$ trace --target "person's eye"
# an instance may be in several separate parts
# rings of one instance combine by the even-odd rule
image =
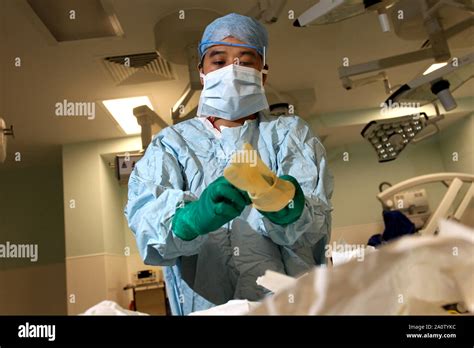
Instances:
[[[223,61],[214,61],[213,64],[219,66],[221,66],[226,63]]]
[[[247,66],[251,66],[254,64],[251,62],[246,62],[240,61],[240,65]]]

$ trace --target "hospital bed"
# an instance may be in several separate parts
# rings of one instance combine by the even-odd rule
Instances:
[[[394,198],[397,194],[411,190],[418,186],[434,183],[442,183],[448,188],[444,196],[435,210],[430,216],[427,222],[419,232],[423,235],[433,235],[437,230],[440,219],[449,218],[459,221],[462,217],[467,209],[471,200],[474,195],[474,175],[465,173],[453,173],[445,172],[418,176],[401,182],[383,191],[377,195],[377,199],[382,203],[384,209],[392,210],[396,205]],[[460,204],[456,207],[454,207],[457,198],[460,194],[463,183],[467,183],[468,188],[461,200]],[[451,216],[450,212],[454,208],[454,212]]]

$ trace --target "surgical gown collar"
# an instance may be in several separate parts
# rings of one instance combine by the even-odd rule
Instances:
[[[258,111],[256,119],[252,119],[246,120],[242,126],[230,127],[221,127],[221,131],[217,130],[207,118],[208,117],[197,117],[202,123],[208,131],[213,134],[216,139],[221,139],[224,131],[227,135],[231,135],[232,137],[241,135],[248,132],[249,128],[254,128],[258,127],[258,125],[262,116],[260,111],[259,113]]]

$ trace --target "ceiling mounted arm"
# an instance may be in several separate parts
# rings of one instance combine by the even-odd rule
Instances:
[[[444,109],[448,111],[455,109],[457,104],[452,95],[452,93],[469,80],[474,77],[474,52],[463,57],[453,58],[448,64],[429,73],[416,78],[402,86],[391,95],[385,102],[387,105],[395,103],[416,103],[419,107],[439,100]]]
[[[303,13],[297,19],[293,24],[295,27],[302,27],[310,25],[321,25],[339,22],[368,12],[377,12],[379,21],[382,31],[386,32],[390,31],[390,24],[386,11],[398,0],[321,0]]]
[[[175,104],[170,110],[171,117],[173,125],[191,118],[195,116],[195,112],[198,106],[190,104],[191,99],[197,91],[191,87],[191,84],[188,84],[185,89],[181,96]],[[188,112],[185,113],[186,109]],[[192,105],[192,107],[189,106]]]
[[[425,60],[432,59],[439,63],[448,61],[451,57],[450,51],[447,40],[452,37],[470,28],[474,25],[474,19],[472,15],[444,30],[441,22],[444,18],[443,14],[439,12],[442,6],[453,6],[472,14],[474,6],[460,3],[455,1],[439,1],[434,4],[425,0],[412,1],[414,2],[399,1],[395,10],[400,11],[408,11],[407,6],[413,5],[410,20],[412,21],[416,19],[416,14],[419,14],[422,22],[419,29],[423,31],[425,38],[428,33],[428,39],[420,50],[374,60],[364,63],[348,66],[341,66],[339,69],[339,76],[345,89],[349,89],[348,87],[352,85],[357,85],[357,80],[352,80],[354,76],[365,74]],[[413,37],[406,35],[402,38],[407,39],[415,39],[417,34]],[[405,31],[411,34],[410,30]],[[396,33],[400,36],[400,32]]]
[[[133,109],[133,113],[136,118],[138,123],[141,127],[141,131],[142,149],[145,150],[148,146],[151,141],[153,135],[153,131],[152,129],[153,125],[157,125],[162,129],[169,125],[157,114],[146,105],[142,105]]]
[[[285,0],[258,0],[256,4],[245,14],[252,17],[253,17],[267,24],[271,24],[277,22],[285,5],[287,1]]]
[[[412,143],[415,144],[427,139],[428,138],[436,134],[440,131],[439,127],[437,123],[438,122],[443,119],[444,119],[444,115],[440,114],[438,106],[436,102],[433,102],[433,105],[436,111],[436,116],[428,119],[426,123],[425,127],[431,126],[435,129],[434,130],[428,133],[421,136],[418,136],[412,139]]]
[[[437,62],[443,62],[449,60],[450,56],[450,53],[446,38],[440,25],[437,19],[433,18],[426,24],[430,39],[431,47],[412,52],[397,55],[370,61],[365,63],[347,66],[342,66],[338,68],[339,76],[342,81],[344,89],[351,89],[347,87],[356,84],[358,80],[352,80],[351,77],[368,73],[374,72],[429,59],[433,59]]]

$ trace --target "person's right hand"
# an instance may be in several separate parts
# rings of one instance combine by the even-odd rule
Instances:
[[[251,202],[247,193],[238,189],[221,176],[209,185],[202,193],[199,199],[196,201],[186,203],[184,207],[177,209],[172,224],[173,233],[181,239],[189,241],[201,235],[214,231],[241,214],[246,205],[250,204]]]

